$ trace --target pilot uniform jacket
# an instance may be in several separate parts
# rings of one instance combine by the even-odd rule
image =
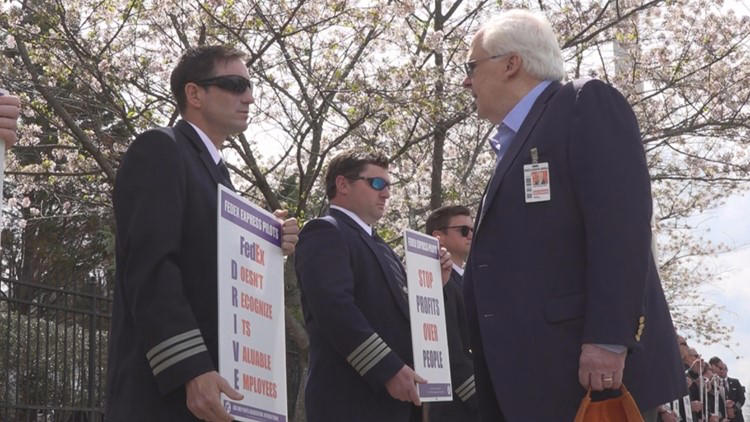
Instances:
[[[231,187],[228,175],[224,176],[194,129],[186,121],[179,121],[173,129],[165,128],[150,130],[137,137],[124,156],[117,174],[113,198],[116,223],[116,278],[110,335],[105,420],[110,421],[197,421],[187,408],[184,385],[195,376],[217,369],[217,230],[216,223],[218,182]]]
[[[686,387],[672,322],[651,249],[652,202],[647,164],[635,115],[624,97],[616,89],[600,81],[590,80],[566,83],[552,82],[538,97],[491,176],[479,210],[464,279],[464,294],[472,341],[480,414],[484,420],[507,421],[571,421],[585,392],[578,381],[579,359],[583,343],[624,345],[628,350],[623,379],[641,409],[651,409],[685,395]],[[535,161],[549,164],[550,201],[526,202],[524,166]]]
[[[475,387],[473,362],[470,350],[470,342],[463,295],[463,277],[453,269],[449,280],[443,288],[445,304],[446,331],[448,340],[451,376],[451,381],[453,389],[453,400],[449,402],[436,402],[428,404],[429,414],[429,422],[470,422],[479,420]]]
[[[309,337],[309,365],[305,390],[305,403],[308,422],[331,421],[409,421],[414,410],[412,404],[391,398],[384,384],[405,365],[412,367],[412,351],[407,298],[405,288],[398,280],[406,277],[398,256],[376,236],[371,236],[349,216],[332,208],[329,215],[309,221],[301,230],[295,256],[296,273],[301,290],[304,318]]]

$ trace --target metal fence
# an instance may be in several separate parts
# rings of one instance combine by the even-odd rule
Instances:
[[[0,421],[57,422],[98,422],[103,420],[104,389],[106,374],[107,341],[112,300],[98,292],[106,291],[95,281],[85,281],[58,286],[50,286],[14,280],[0,279]]]
[[[0,422],[103,422],[104,390],[106,381],[107,347],[112,301],[107,295],[100,293],[108,290],[102,281],[67,283],[60,287],[0,278]],[[287,341],[287,384],[290,409],[289,420],[295,421],[294,406],[302,376],[299,365],[299,353],[292,342]]]

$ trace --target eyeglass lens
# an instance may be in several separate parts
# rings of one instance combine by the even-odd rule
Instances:
[[[228,75],[224,76],[220,76],[201,80],[195,82],[196,84],[205,86],[212,85],[216,86],[224,90],[240,94],[245,92],[249,88],[252,92],[253,85],[251,81],[239,75]]]

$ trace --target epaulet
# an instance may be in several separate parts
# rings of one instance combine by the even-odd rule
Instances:
[[[154,128],[154,130],[157,130],[162,132],[169,136],[175,143],[176,141],[175,135],[174,133],[174,129],[171,127],[156,127],[158,128]]]

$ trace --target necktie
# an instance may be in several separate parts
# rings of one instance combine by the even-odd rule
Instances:
[[[224,185],[232,189],[234,189],[230,176],[228,169],[223,159],[217,163],[217,166],[223,178]]]
[[[377,234],[373,234],[376,245],[380,248],[381,254],[387,262],[391,272],[398,284],[398,287],[403,294],[404,299],[408,300],[406,277],[402,264],[393,251]]]

